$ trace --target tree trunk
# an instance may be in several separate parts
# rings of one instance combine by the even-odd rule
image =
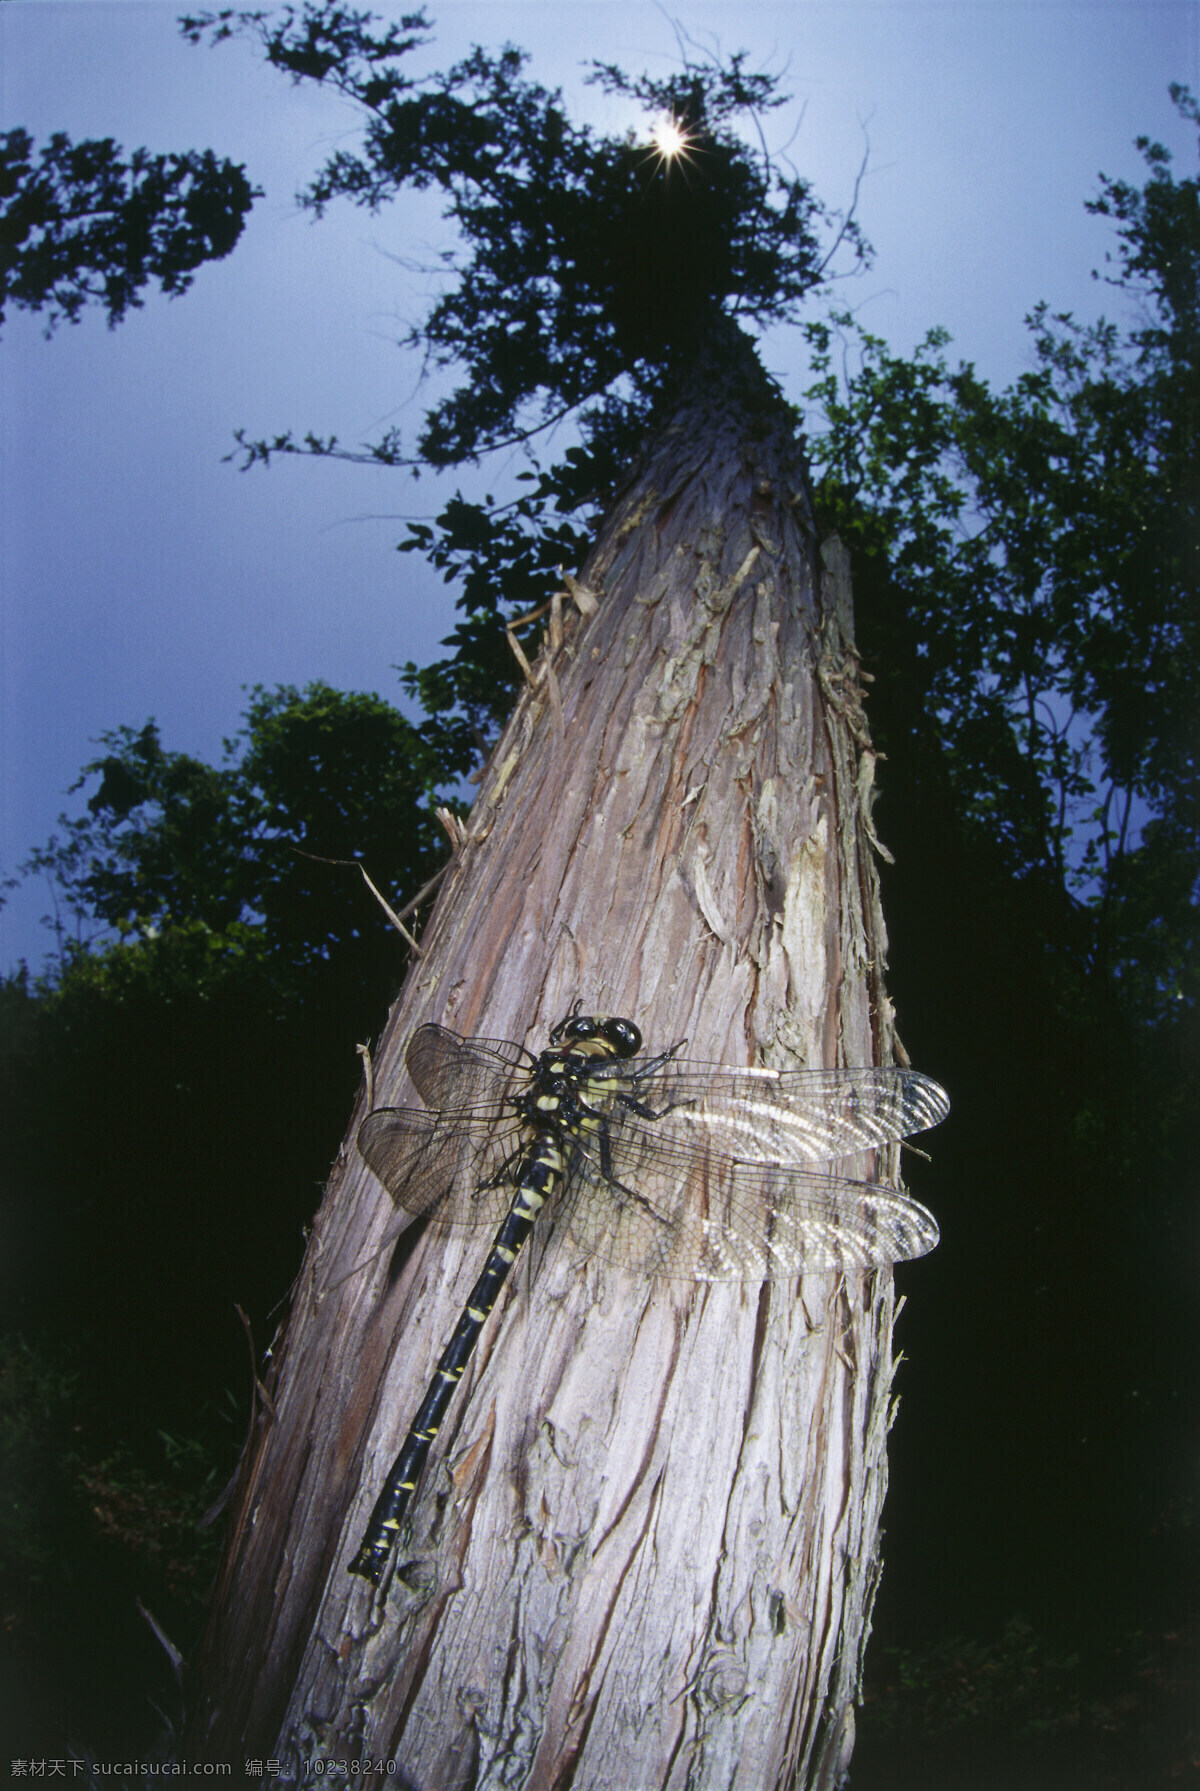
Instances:
[[[386,1602],[346,1571],[375,1498],[488,1247],[484,1234],[426,1235],[321,1295],[384,1237],[394,1210],[354,1150],[360,1100],[322,1205],[275,1370],[273,1404],[247,1450],[237,1514],[198,1668],[192,1750],[206,1760],[267,1755],[343,1784],[336,1762],[394,1761],[373,1780],[434,1791],[465,1784],[626,1791],[840,1784],[853,1742],[853,1703],[876,1583],[891,1377],[891,1273],[727,1287],[651,1281],[572,1255],[569,1239],[532,1240],[485,1330],[426,1467]],[[869,809],[872,766],[856,676],[845,552],[832,540],[819,550],[792,418],[743,337],[710,352],[670,423],[608,516],[580,579],[600,604],[541,659],[493,756],[459,854],[382,1042],[375,1072],[376,1103],[418,1105],[402,1060],[412,1029],[426,1020],[539,1048],[570,1005],[636,1019],[652,1053],[686,1038],[689,1058],[784,1067],[891,1062],[893,1041]]]

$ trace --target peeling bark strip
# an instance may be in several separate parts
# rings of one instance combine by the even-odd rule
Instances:
[[[278,1422],[262,1424],[246,1457],[239,1512],[200,1663],[192,1751],[204,1757],[397,1761],[393,1782],[432,1791],[462,1784],[625,1791],[839,1784],[853,1743],[852,1704],[876,1581],[891,1377],[892,1278],[710,1287],[639,1279],[576,1256],[558,1235],[513,1280],[483,1334],[411,1511],[412,1533],[385,1603],[345,1572],[367,1515],[487,1248],[481,1235],[420,1236],[389,1285],[386,1255],[323,1300],[318,1294],[379,1245],[392,1209],[353,1148],[361,1100],[318,1218],[273,1387]],[[375,1064],[377,1101],[417,1104],[403,1069],[403,1045],[421,1021],[539,1046],[571,1003],[636,1019],[652,1052],[685,1038],[694,1058],[785,1067],[890,1062],[894,1046],[869,812],[872,761],[858,687],[845,556],[836,542],[817,550],[802,460],[787,411],[743,340],[721,344],[609,516],[578,583],[599,601],[593,616],[564,605],[561,647],[537,665],[502,739]]]

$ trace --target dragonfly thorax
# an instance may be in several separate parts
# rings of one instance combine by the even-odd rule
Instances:
[[[566,1040],[566,1049],[545,1050],[536,1057],[528,1087],[513,1099],[512,1105],[527,1125],[564,1131],[588,1130],[601,1117],[588,1099],[590,1083],[605,1064],[636,1055],[642,1048],[642,1034],[633,1022],[620,1018],[571,1014],[550,1033],[552,1041]]]

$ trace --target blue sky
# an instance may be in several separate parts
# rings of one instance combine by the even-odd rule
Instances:
[[[396,340],[421,315],[425,284],[411,269],[446,239],[433,202],[411,197],[374,217],[341,204],[314,225],[291,197],[338,143],[356,140],[357,114],[334,95],[292,86],[241,44],[194,49],[178,36],[176,4],[5,0],[0,6],[0,127],[105,137],[158,151],[213,147],[265,188],[236,250],[175,302],[153,296],[112,333],[97,314],[45,341],[39,319],[12,313],[0,344],[0,876],[46,839],[102,729],[156,717],[166,746],[214,758],[239,721],[245,685],[314,680],[398,697],[395,663],[432,657],[451,620],[452,594],[415,557],[394,552],[406,517],[431,516],[449,488],[399,472],[296,460],[242,475],[223,460],[240,425],[253,437],[291,426],[361,443],[397,424],[411,441],[429,397],[418,360]],[[660,6],[640,0],[451,0],[427,7],[437,26],[425,65],[439,67],[477,42],[528,48],[532,74],[598,123],[621,129],[635,116],[581,83],[589,56],[662,75],[678,65],[675,20],[704,48],[748,49],[753,64],[782,73],[796,101],[768,127],[828,204],[845,206],[868,147],[858,216],[878,255],[872,273],[841,290],[869,328],[905,351],[934,323],[952,331],[955,352],[1001,382],[1031,362],[1022,318],[1038,300],[1091,317],[1107,296],[1090,278],[1113,238],[1084,208],[1100,173],[1140,180],[1137,133],[1164,140],[1190,172],[1195,148],[1167,101],[1171,79],[1200,90],[1200,5],[1194,0],[773,0]],[[0,915],[0,969],[43,955],[45,892],[27,888]],[[796,336],[777,331],[764,344],[765,362],[798,398],[803,364]],[[516,462],[488,469],[485,488],[502,492]]]

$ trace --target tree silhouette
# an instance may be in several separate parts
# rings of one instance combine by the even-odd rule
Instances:
[[[1115,285],[1137,322],[1083,325],[1040,304],[1029,317],[1036,367],[997,393],[968,364],[951,369],[940,330],[908,361],[840,316],[837,327],[861,348],[859,367],[845,382],[834,369],[835,328],[823,321],[809,326],[820,377],[814,389],[830,426],[814,449],[824,473],[820,501],[861,558],[886,571],[887,596],[865,620],[878,661],[883,705],[894,692],[899,708],[879,739],[886,751],[907,731],[922,742],[922,777],[941,780],[961,822],[1017,881],[1040,891],[1038,927],[1068,983],[1098,980],[1138,1019],[1167,1024],[1195,1002],[1200,974],[1195,893],[1200,814],[1200,740],[1191,688],[1199,658],[1195,448],[1200,422],[1196,295],[1200,250],[1200,181],[1175,178],[1162,146],[1139,140],[1151,172],[1144,189],[1106,180],[1089,210],[1118,221]],[[1187,89],[1172,89],[1183,117],[1200,124]]]
[[[186,292],[201,264],[228,256],[240,237],[246,215],[261,190],[250,185],[243,166],[219,160],[212,151],[153,155],[140,147],[127,159],[112,138],[73,144],[65,133],[55,133],[36,155],[31,134],[18,127],[0,134],[0,322],[6,305],[47,312],[47,336],[64,320],[77,324],[87,304],[102,304],[111,328],[144,302],[140,291],[153,280],[170,297]]]

